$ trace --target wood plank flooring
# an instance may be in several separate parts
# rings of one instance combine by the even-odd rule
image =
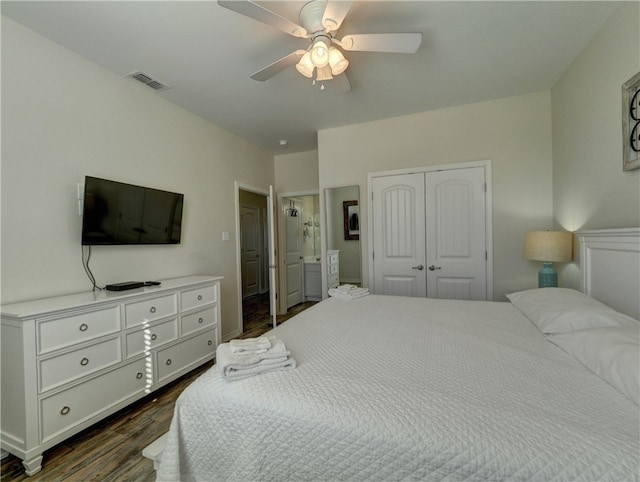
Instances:
[[[214,363],[210,362],[72,437],[44,453],[43,469],[32,477],[26,475],[20,459],[11,454],[1,461],[0,478],[1,482],[17,481],[44,482],[150,482],[156,480],[152,461],[142,456],[142,450],[169,429],[176,399],[187,386]],[[271,328],[269,316],[268,295],[259,295],[243,302],[243,311],[245,324],[243,338],[259,336]],[[276,317],[279,325],[316,302],[307,302],[294,307],[285,315]]]

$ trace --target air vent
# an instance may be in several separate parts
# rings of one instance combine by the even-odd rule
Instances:
[[[140,82],[146,85],[156,91],[159,91],[169,89],[170,87],[158,80],[153,78],[141,71],[137,71],[132,73],[127,75],[127,76]]]

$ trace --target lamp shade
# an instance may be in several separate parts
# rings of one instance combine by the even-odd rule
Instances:
[[[553,231],[530,231],[526,233],[524,251],[524,257],[527,259],[548,262],[567,262],[572,260],[572,244],[573,236],[571,232]]]
[[[300,73],[306,77],[311,78],[313,74],[313,71],[315,67],[311,61],[309,52],[306,52],[302,57],[298,63],[296,64],[296,68]]]
[[[319,68],[326,66],[329,62],[329,46],[321,39],[315,40],[312,48],[310,52],[310,59],[313,65]]]
[[[331,68],[332,74],[336,76],[341,74],[345,71],[349,64],[348,60],[346,60],[341,52],[335,47],[331,46],[329,50],[329,64]]]
[[[319,67],[316,71],[316,81],[323,81],[332,80],[333,78],[330,67],[327,64],[327,66],[320,68]]]

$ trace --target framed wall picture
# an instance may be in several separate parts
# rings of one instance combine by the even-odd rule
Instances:
[[[622,85],[622,118],[623,140],[623,170],[628,171],[640,168],[640,72],[639,72]]]
[[[353,200],[351,201],[343,201],[344,237],[345,240],[359,240],[359,206],[357,200]]]

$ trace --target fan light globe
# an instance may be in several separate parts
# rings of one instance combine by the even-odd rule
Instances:
[[[329,62],[329,49],[326,43],[322,40],[317,40],[314,44],[312,49],[310,53],[310,59],[313,65],[319,68],[326,66]]]
[[[348,68],[349,62],[343,55],[340,50],[332,46],[330,47],[329,60],[329,66],[330,64],[332,74],[336,76],[341,74]]]
[[[312,62],[310,57],[311,57],[309,52],[306,52],[302,57],[298,63],[296,64],[296,68],[300,73],[306,77],[311,78],[313,75],[314,66]]]
[[[333,78],[331,69],[327,64],[327,66],[320,68],[317,69],[316,74],[316,78],[315,80],[320,82],[323,81],[332,80]]]

